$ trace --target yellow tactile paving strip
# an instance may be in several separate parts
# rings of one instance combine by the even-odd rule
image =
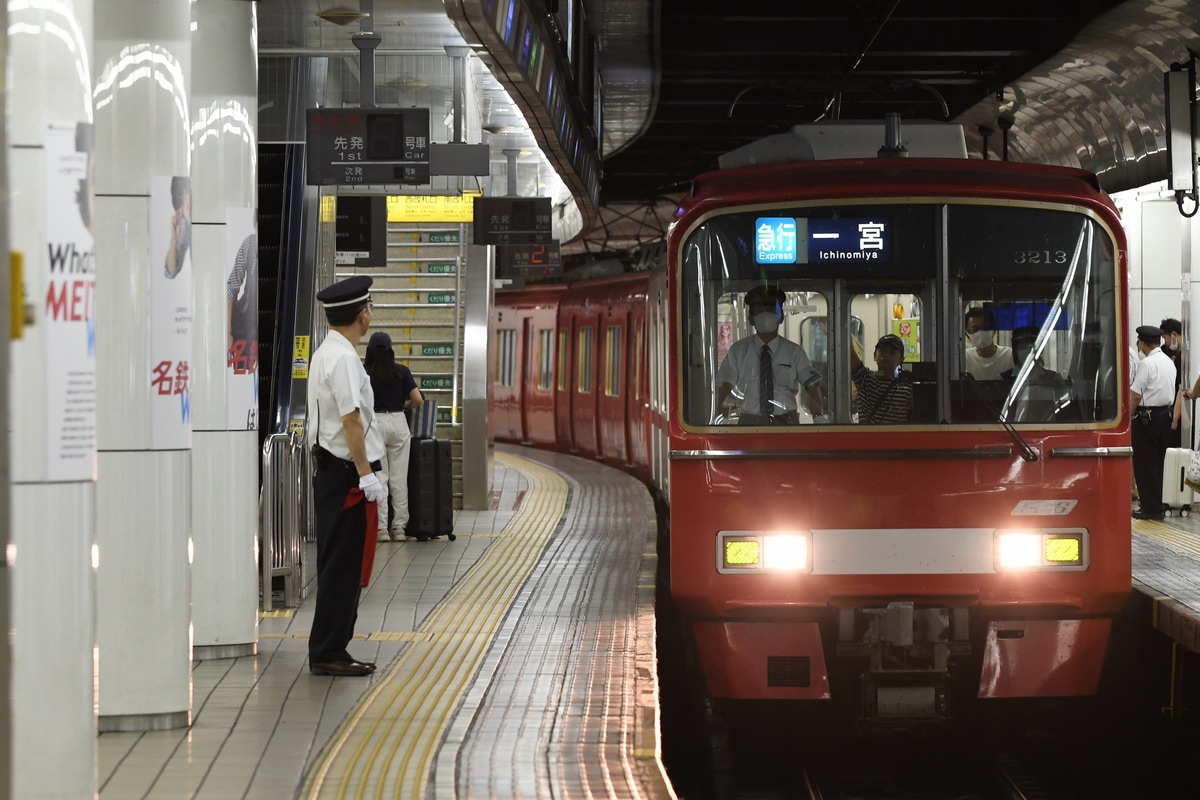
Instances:
[[[1133,531],[1173,546],[1196,556],[1200,556],[1200,536],[1184,531],[1160,521],[1148,520],[1134,520],[1132,524]]]
[[[300,796],[304,798],[424,798],[436,750],[495,633],[564,513],[569,485],[554,472],[535,463],[496,452],[496,461],[523,474],[531,487],[520,510],[475,566],[469,570],[427,619],[380,682],[367,693],[338,729],[305,781]]]

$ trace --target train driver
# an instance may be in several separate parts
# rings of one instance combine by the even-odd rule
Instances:
[[[813,367],[803,347],[777,333],[783,318],[784,291],[773,285],[759,285],[747,292],[745,299],[756,333],[733,343],[717,372],[717,409],[725,420],[732,420],[740,413],[739,425],[799,424],[797,394],[801,386],[805,390],[814,422],[825,423],[825,404],[821,389],[822,377]]]
[[[997,345],[994,340],[994,334],[989,323],[991,317],[983,307],[971,307],[966,312],[964,318],[964,329],[972,345],[965,352],[965,370],[977,380],[999,380],[1002,373],[1013,368],[1013,356],[1011,348]]]

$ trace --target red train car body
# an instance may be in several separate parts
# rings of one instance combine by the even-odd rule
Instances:
[[[1129,441],[1126,246],[1116,210],[1089,173],[1064,168],[948,159],[871,159],[754,166],[700,175],[669,233],[666,267],[616,278],[498,294],[493,333],[527,364],[492,394],[495,438],[570,451],[632,471],[670,498],[670,591],[691,628],[709,694],[716,698],[821,700],[852,695],[862,717],[884,720],[936,719],[951,714],[956,693],[985,698],[1080,696],[1097,690],[1112,622],[1130,592]],[[738,407],[756,394],[722,366],[734,342],[760,335],[743,297],[758,285],[781,291],[777,335],[801,346],[820,383],[784,396],[778,417]],[[904,419],[872,424],[863,391],[877,343],[887,333],[904,341],[904,363],[883,380],[911,399]],[[993,346],[1010,369],[976,375],[980,359]],[[964,339],[973,316],[985,320],[973,354]],[[775,366],[776,385],[791,380]],[[722,404],[722,383],[735,387]]]

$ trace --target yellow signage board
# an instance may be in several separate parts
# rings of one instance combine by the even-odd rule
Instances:
[[[450,222],[469,223],[473,221],[473,201],[480,193],[465,193],[461,196],[413,195],[388,195],[387,200],[387,221],[391,223],[412,222]]]
[[[294,336],[293,355],[293,379],[307,379],[308,375],[310,341],[310,337],[306,336]]]

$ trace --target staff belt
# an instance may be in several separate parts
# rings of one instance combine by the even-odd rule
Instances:
[[[357,472],[357,468],[353,460],[343,459],[335,455],[331,452],[319,445],[314,445],[312,449],[313,458],[318,468],[324,469],[340,467]],[[371,461],[369,467],[374,471],[382,471],[382,465],[380,460]]]

